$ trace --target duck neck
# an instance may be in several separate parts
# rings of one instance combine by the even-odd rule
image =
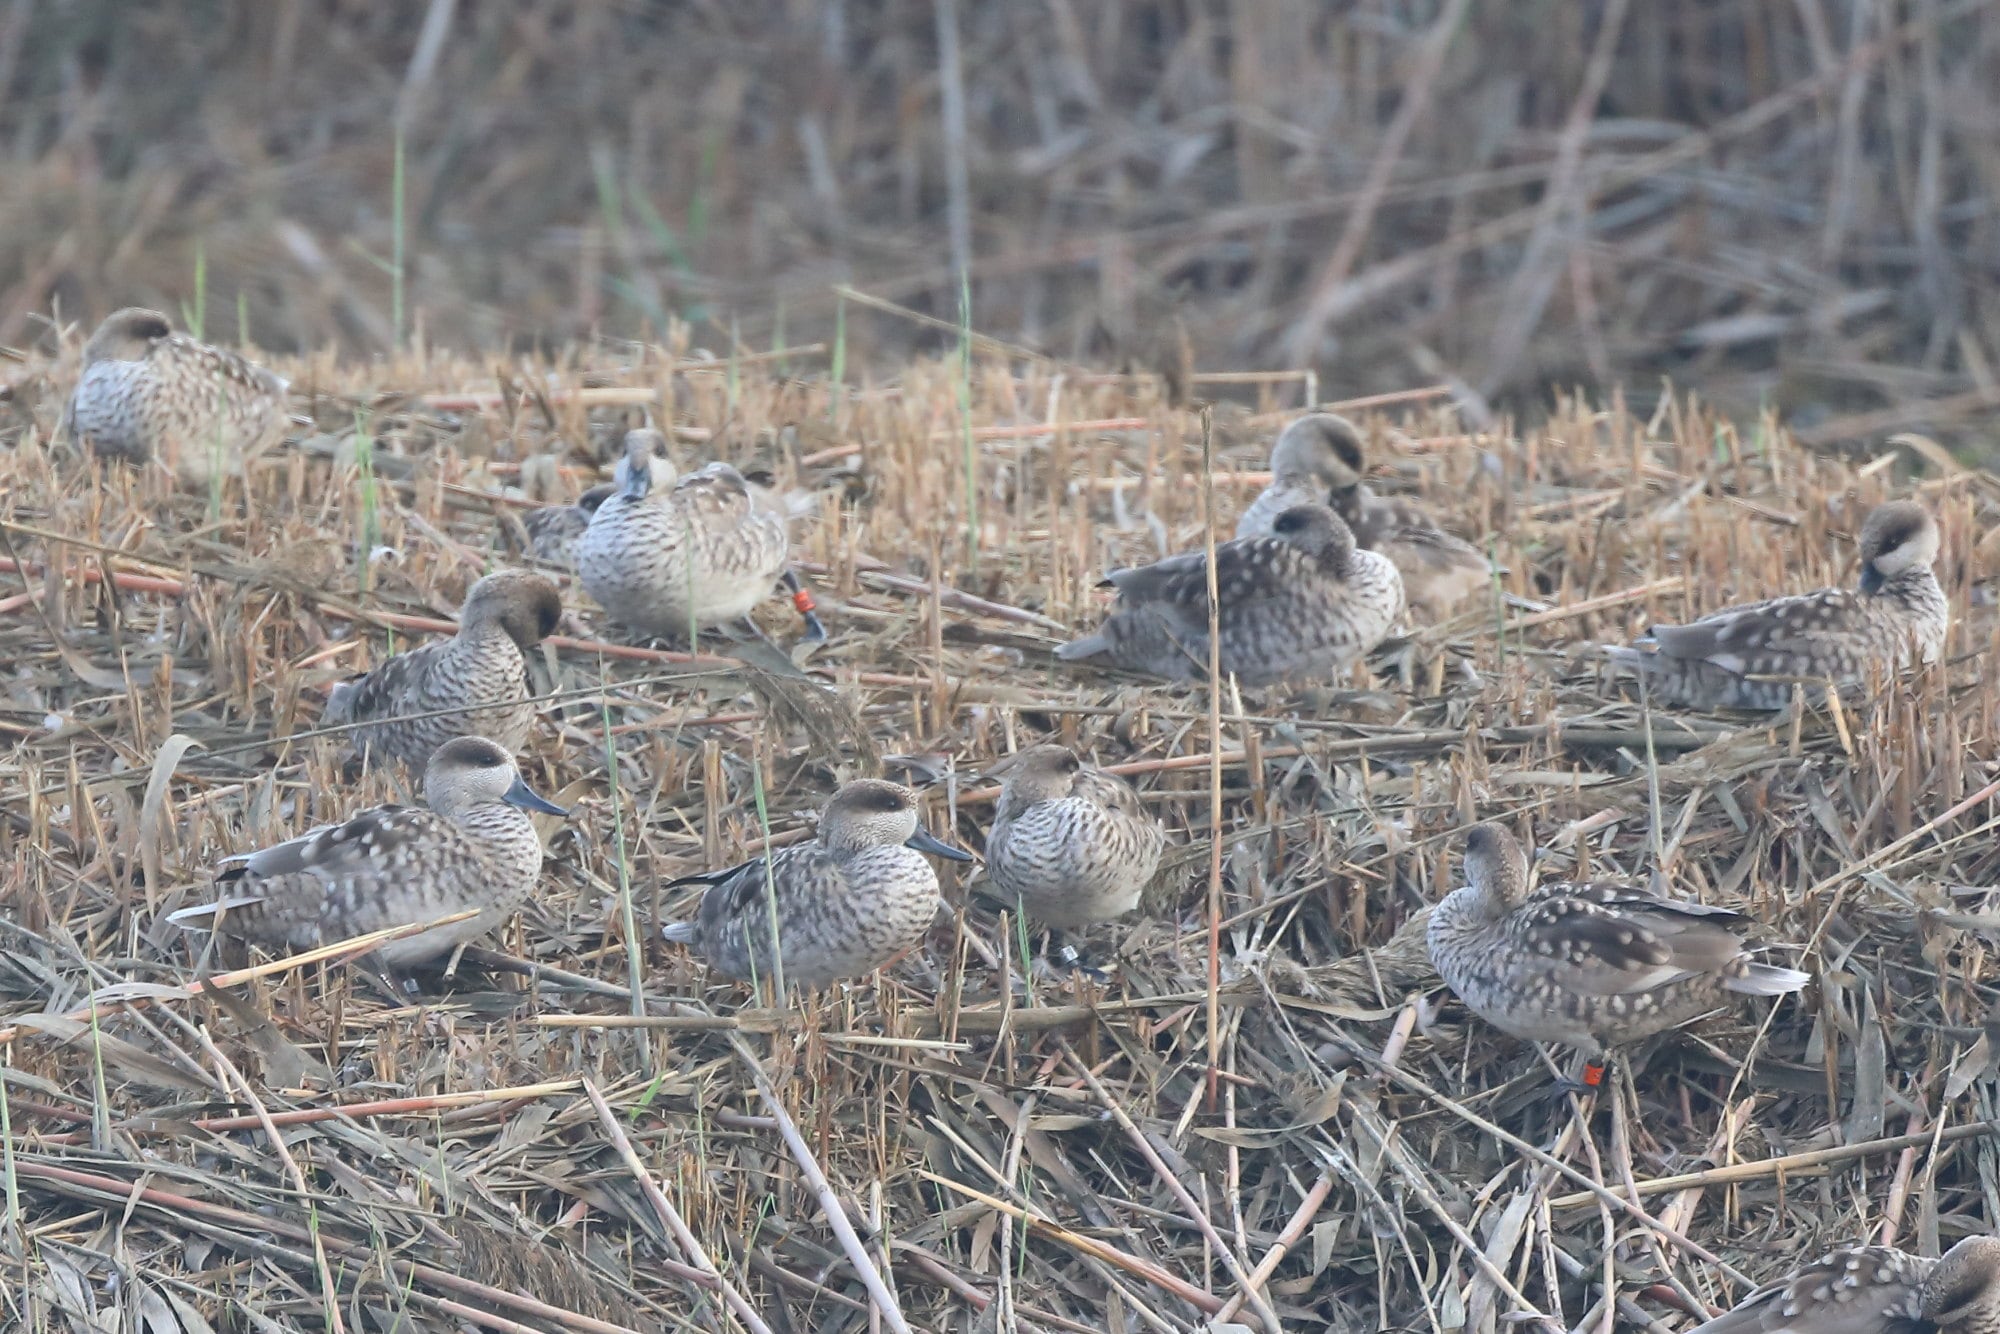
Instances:
[[[481,851],[492,857],[531,868],[539,867],[542,853],[540,839],[529,816],[518,808],[499,801],[479,801],[458,809],[440,812],[469,835]]]

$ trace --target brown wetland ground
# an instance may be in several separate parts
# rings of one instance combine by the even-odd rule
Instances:
[[[1377,486],[1427,498],[1505,567],[1487,605],[1391,645],[1351,681],[1306,693],[1163,687],[1058,666],[1051,646],[1101,613],[1099,570],[1197,545],[1253,495],[1271,434],[1318,386],[1299,375],[1198,380],[1213,410],[1175,406],[1146,378],[1090,374],[988,345],[855,384],[821,347],[718,359],[675,335],[662,346],[576,345],[552,361],[477,362],[439,354],[290,362],[298,438],[213,494],[170,493],[155,477],[98,470],[50,441],[76,353],[0,362],[0,1039],[4,1044],[0,1323],[29,1330],[1313,1330],[1682,1329],[1829,1242],[1879,1238],[1931,1253],[2000,1216],[1991,934],[2000,812],[1991,572],[2000,483],[1913,436],[1834,457],[1801,445],[1773,418],[1728,420],[1674,393],[1643,417],[1615,402],[1559,401],[1537,427],[1469,429],[1440,385],[1340,405],[1368,425]],[[206,894],[214,861],[398,794],[312,730],[329,683],[445,626],[471,580],[512,555],[510,516],[593,483],[641,413],[671,426],[678,460],[754,463],[817,501],[795,544],[833,638],[802,664],[703,643],[694,654],[622,647],[572,580],[569,624],[536,666],[549,705],[525,766],[564,805],[536,902],[415,1006],[392,1007],[337,961],[238,959],[163,921]],[[932,830],[981,846],[997,756],[1052,738],[1129,775],[1175,838],[1144,911],[1089,938],[1111,978],[1020,973],[1021,938],[959,869],[944,872],[954,919],[895,971],[774,1012],[659,939],[695,898],[664,883],[793,837],[843,778],[882,772],[923,787]],[[1547,1095],[1548,1066],[1444,995],[1409,927],[1457,878],[1457,835],[1474,818],[1506,819],[1551,850],[1545,869],[1648,877],[1754,915],[1816,981],[1800,996],[1714,1016],[1635,1054],[1636,1079],[1584,1107]],[[1940,515],[1954,622],[1947,661],[1855,705],[1745,718],[1655,712],[1607,679],[1589,646],[1756,595],[1852,580],[1858,516],[1880,498],[1911,494]],[[768,628],[789,643],[798,624],[776,599]]]

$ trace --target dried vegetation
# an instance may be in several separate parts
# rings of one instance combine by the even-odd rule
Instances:
[[[708,359],[673,348],[576,347],[557,366],[492,368],[439,356],[286,365],[316,426],[246,480],[204,497],[62,456],[46,439],[75,355],[21,366],[0,409],[0,538],[12,591],[0,599],[5,1100],[3,1304],[17,1327],[972,1330],[1399,1329],[1686,1328],[1686,1314],[1824,1242],[1876,1235],[1937,1246],[1996,1217],[1987,936],[1999,812],[1987,570],[2000,486],[1984,472],[1911,473],[1904,450],[1857,465],[1804,450],[1772,420],[1730,422],[1681,397],[1650,415],[1567,401],[1537,430],[1468,432],[1434,387],[1363,405],[1382,488],[1427,496],[1507,567],[1490,605],[1391,647],[1369,678],[1297,696],[1166,689],[1055,668],[1048,647],[1098,611],[1097,569],[1191,545],[1245,501],[1297,376],[1214,411],[1214,486],[1202,485],[1202,419],[1124,380],[989,358],[910,365],[898,378],[843,388],[812,364]],[[340,966],[234,965],[164,924],[219,857],[393,794],[310,730],[328,682],[434,626],[506,544],[523,485],[575,494],[640,409],[674,423],[679,456],[753,462],[819,499],[798,543],[834,638],[807,666],[606,647],[586,598],[544,662],[552,700],[528,772],[576,813],[552,834],[544,891],[518,924],[421,1008],[389,1008]],[[1022,942],[961,880],[923,958],[785,1013],[705,979],[656,929],[692,908],[665,880],[792,836],[841,778],[883,769],[926,786],[934,829],[978,846],[993,792],[978,774],[996,755],[1053,736],[1131,774],[1177,840],[1144,914],[1094,937],[1117,976],[1001,984]],[[1516,820],[1553,849],[1553,868],[1647,876],[1753,913],[1821,979],[1803,1000],[1713,1018],[1636,1056],[1637,1081],[1587,1116],[1545,1096],[1546,1068],[1440,996],[1412,928],[1454,882],[1456,834],[1471,817]],[[1942,516],[1952,658],[1860,707],[1770,719],[1668,717],[1608,689],[1585,646],[1748,595],[1852,579],[1852,533],[1868,504],[1913,491]]]
[[[1529,411],[1550,383],[1653,394],[1662,373],[1745,416],[1772,404],[1817,441],[1862,444],[1914,428],[1985,457],[1992,452],[2000,341],[1995,83],[2000,81],[2000,9],[1986,0],[1735,0],[1488,4],[1443,0],[959,4],[955,85],[932,0],[764,0],[734,4],[276,5],[249,0],[133,5],[15,0],[0,21],[0,343],[27,344],[50,307],[87,322],[125,304],[199,308],[188,275],[205,262],[209,327],[271,346],[387,352],[398,345],[397,271],[415,324],[445,346],[662,329],[669,314],[741,330],[757,346],[829,336],[837,282],[954,319],[965,257],[980,324],[1057,355],[1173,363],[1185,345],[1197,368],[1337,365],[1343,393],[1380,392],[1455,375],[1470,410]],[[884,325],[873,353],[901,360],[910,330]],[[406,167],[401,245],[393,205],[399,125]],[[966,255],[946,241],[962,203]]]

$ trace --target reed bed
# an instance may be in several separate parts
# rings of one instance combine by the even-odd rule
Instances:
[[[832,337],[843,283],[956,322],[963,289],[981,326],[1051,355],[1181,374],[1273,365],[1338,366],[1346,393],[1385,392],[1452,372],[1472,413],[1527,413],[1550,382],[1653,396],[1663,375],[1747,416],[1774,403],[1817,442],[1864,448],[1893,430],[1921,430],[1983,460],[1995,449],[2000,167],[1989,94],[2000,65],[2000,11],[1985,0],[1763,0],[1477,4],[1456,0],[971,4],[956,0],[758,0],[727,5],[423,4],[354,6],[16,0],[0,22],[0,345],[34,343],[52,307],[72,317],[139,303],[269,346],[389,355],[413,333],[456,346],[546,345],[687,320],[760,349]],[[885,363],[926,349],[912,325],[854,320],[852,333]]]
[[[1805,449],[1776,419],[1733,421],[1673,394],[1651,412],[1564,399],[1536,429],[1469,429],[1440,385],[1347,407],[1368,423],[1379,485],[1422,495],[1487,542],[1502,567],[1490,605],[1391,645],[1356,680],[1304,693],[1169,688],[1057,667],[1050,646],[1099,613],[1098,570],[1195,545],[1253,495],[1265,446],[1308,382],[1274,379],[1204,411],[1167,405],[1152,383],[975,352],[844,385],[816,354],[718,360],[678,333],[663,348],[601,343],[503,367],[417,351],[370,363],[293,362],[300,438],[211,498],[69,457],[49,440],[75,351],[14,366],[1,405],[1,903],[0,1265],[6,1322],[24,1328],[651,1330],[1679,1330],[1821,1243],[1869,1237],[1937,1248],[1997,1217],[1990,926],[2000,810],[1989,558],[2000,483],[1906,444],[1847,459]],[[537,666],[550,701],[526,767],[564,805],[538,901],[419,1006],[388,1006],[331,958],[228,958],[162,920],[203,895],[215,859],[399,794],[395,780],[354,773],[314,723],[328,683],[440,627],[482,569],[512,560],[509,515],[589,485],[640,412],[672,426],[678,456],[760,466],[817,501],[796,546],[834,637],[802,663],[705,642],[689,653],[613,645],[585,596]],[[841,779],[881,771],[924,787],[934,830],[981,845],[997,756],[1052,737],[1130,775],[1177,840],[1143,913],[1091,938],[1113,976],[1022,974],[1020,934],[961,875],[946,888],[955,915],[906,966],[780,1012],[705,976],[658,932],[693,906],[664,882],[794,837]],[[1456,836],[1475,817],[1532,826],[1556,870],[1646,876],[1753,914],[1817,976],[1804,998],[1715,1016],[1634,1056],[1637,1079],[1585,1108],[1547,1096],[1548,1067],[1442,994],[1419,939],[1424,908],[1456,884]],[[1853,706],[1715,718],[1658,712],[1607,679],[1589,646],[1751,595],[1850,580],[1860,512],[1906,492],[1940,514],[1955,621],[1948,660]]]

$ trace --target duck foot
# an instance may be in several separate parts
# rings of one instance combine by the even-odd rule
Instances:
[[[1037,969],[1052,980],[1061,981],[1077,975],[1099,986],[1109,986],[1113,980],[1112,973],[1095,965],[1069,940],[1053,941],[1046,941],[1042,953],[1035,961]]]
[[[415,1004],[423,992],[413,977],[396,971],[380,961],[376,956],[371,955],[356,962],[359,976],[382,993],[387,1000],[400,1007]]]

